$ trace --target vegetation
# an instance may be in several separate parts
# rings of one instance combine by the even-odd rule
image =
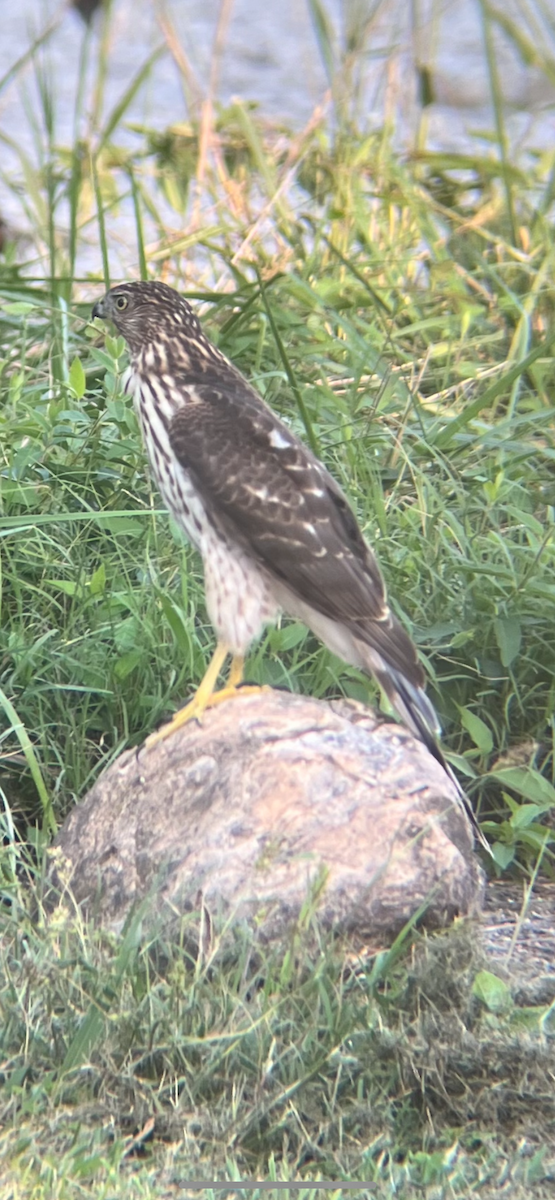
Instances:
[[[341,1181],[362,1181],[357,1197],[498,1197],[506,1189],[518,1200],[549,1196],[553,1181],[554,1061],[551,1009],[513,1003],[508,987],[476,959],[474,936],[463,928],[416,943],[408,957],[399,946],[370,960],[346,952],[330,940],[296,938],[295,945],[253,956],[249,932],[236,931],[234,943],[217,945],[205,964],[189,959],[181,946],[141,937],[141,914],[132,921],[123,938],[103,934],[62,912],[33,924],[19,907],[6,937],[0,1006],[4,1074],[0,1177],[6,1197],[69,1200],[83,1196],[149,1198],[196,1194],[186,1186],[193,1180],[229,1180],[228,1196],[241,1196],[233,1180],[305,1180],[304,1200],[322,1195],[310,1182],[337,1180],[336,1198],[346,1194]],[[246,1196],[284,1195],[252,1189]],[[201,1194],[209,1198],[223,1194],[207,1187]]]
[[[46,42],[31,51],[43,108],[35,117],[40,163],[21,162],[37,257],[8,241],[0,258],[0,524],[2,573],[0,651],[3,822],[0,1005],[4,1192],[16,1198],[184,1196],[185,1179],[292,1179],[331,1179],[368,1181],[368,1195],[446,1197],[550,1194],[553,1151],[551,1008],[516,1004],[510,989],[485,971],[463,930],[359,962],[317,934],[252,962],[243,939],[217,945],[209,963],[192,963],[179,948],[141,937],[141,913],[117,939],[60,910],[47,919],[41,906],[42,853],[56,824],[124,746],[137,742],[195,688],[213,645],[196,554],[177,540],[149,480],[133,412],[120,390],[125,346],[89,325],[91,301],[110,283],[110,229],[116,209],[132,214],[139,274],[164,277],[197,303],[208,333],[319,453],[349,494],[383,567],[393,604],[404,616],[426,663],[448,750],[480,813],[499,871],[553,874],[554,477],[553,150],[511,158],[490,52],[498,137],[489,154],[428,152],[422,127],[413,152],[400,155],[388,124],[371,133],[347,102],[361,66],[366,24],[339,65],[322,6],[311,5],[333,88],[333,108],[296,136],[269,126],[246,104],[220,109],[191,90],[188,66],[168,24],[164,26],[166,50],[179,60],[190,101],[190,119],[161,134],[136,128],[133,150],[120,136],[130,102],[149,72],[148,62],[113,112],[101,119],[106,59],[100,54],[92,133],[69,148],[58,146]],[[300,625],[286,621],[253,650],[247,677],[323,696],[344,694],[375,703],[372,684],[324,651]],[[98,276],[79,275],[83,241],[98,234]],[[555,62],[544,48],[537,59],[552,79]],[[522,53],[527,39],[503,20]],[[483,1],[486,32],[496,16]],[[168,205],[181,229],[168,231]]]

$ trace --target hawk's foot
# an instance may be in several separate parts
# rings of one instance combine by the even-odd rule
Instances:
[[[200,721],[204,712],[208,709],[228,700],[247,695],[257,694],[272,691],[267,685],[247,685],[238,687],[229,685],[205,698],[199,695],[202,685],[189,703],[177,712],[171,720],[146,739],[145,745],[148,749],[170,736],[190,721],[195,719]]]
[[[170,736],[192,719],[200,720],[206,709],[241,695],[258,693],[271,690],[267,687],[254,685],[241,686],[244,661],[242,656],[234,655],[232,661],[227,685],[219,691],[214,690],[221,669],[229,651],[225,644],[218,644],[212,659],[193,699],[175,714],[171,721],[146,739],[145,746],[149,748]]]

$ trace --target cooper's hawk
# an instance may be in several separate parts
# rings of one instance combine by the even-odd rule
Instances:
[[[323,465],[265,403],[234,366],[208,341],[190,305],[173,289],[160,282],[137,282],[114,287],[94,306],[93,316],[110,319],[129,346],[131,363],[125,389],[133,395],[154,477],[171,514],[203,556],[207,609],[218,638],[215,654],[193,701],[165,728],[172,731],[212,702],[218,676],[228,654],[233,655],[228,687],[220,695],[232,694],[242,680],[244,656],[265,625],[275,620],[280,610],[301,620],[340,658],[375,677],[410,730],[421,739],[457,786],[458,796],[478,836],[483,839],[468,800],[445,761],[437,742],[439,730],[436,714],[424,691],[425,677],[413,643],[388,606],[384,584],[374,556],[341,489]]]

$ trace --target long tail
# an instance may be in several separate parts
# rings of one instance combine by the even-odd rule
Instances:
[[[445,759],[437,740],[441,731],[436,713],[423,688],[414,685],[396,668],[388,666],[386,670],[378,672],[373,671],[395,710],[414,735],[421,740],[432,755],[442,767],[456,788],[458,801],[466,814],[476,837],[491,856],[491,848],[481,830],[470,802],[451,768]]]

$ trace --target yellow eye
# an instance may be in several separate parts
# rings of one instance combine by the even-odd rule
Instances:
[[[126,309],[128,305],[128,300],[125,296],[120,294],[115,299],[115,305],[118,310],[122,311]]]

